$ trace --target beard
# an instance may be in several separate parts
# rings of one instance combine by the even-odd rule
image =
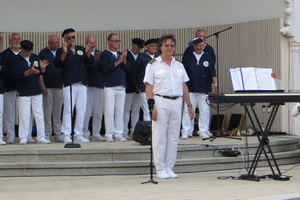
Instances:
[[[20,48],[22,46],[19,44],[12,44],[11,47],[14,48]]]

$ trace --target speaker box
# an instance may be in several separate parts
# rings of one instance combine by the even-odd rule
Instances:
[[[138,121],[135,127],[132,137],[133,140],[142,144],[143,145],[150,145],[151,143],[151,121]]]

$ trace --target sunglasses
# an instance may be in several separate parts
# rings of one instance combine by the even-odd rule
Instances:
[[[172,44],[173,45],[169,44],[165,44],[167,45],[164,45],[164,47],[169,48],[169,47],[174,48],[176,46]]]
[[[109,40],[116,43],[121,42],[121,40]]]
[[[74,37],[76,36],[74,36],[67,37],[68,40],[76,38]]]

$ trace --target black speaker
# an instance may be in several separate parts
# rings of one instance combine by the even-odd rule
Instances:
[[[143,145],[150,145],[151,143],[151,121],[138,121],[135,127],[132,137],[133,140],[142,144]]]

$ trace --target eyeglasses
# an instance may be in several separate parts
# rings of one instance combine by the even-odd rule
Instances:
[[[169,48],[169,47],[174,48],[176,46],[172,44],[167,44],[165,45],[164,46],[164,47]]]
[[[74,37],[76,36],[74,36],[67,37],[68,40],[76,38]]]
[[[121,42],[121,40],[109,40],[116,43],[117,43]]]

